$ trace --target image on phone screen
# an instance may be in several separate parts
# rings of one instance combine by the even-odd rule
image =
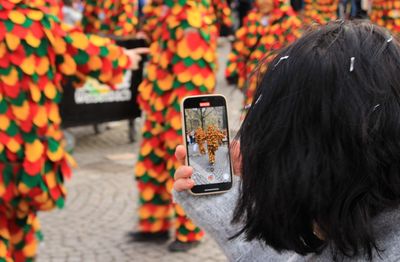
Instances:
[[[209,103],[199,103],[199,107],[189,108],[184,108],[186,139],[186,144],[188,155],[188,164],[194,168],[192,178],[195,182],[195,185],[202,185],[226,183],[231,183],[231,172],[229,148],[228,128],[226,106],[213,106]]]

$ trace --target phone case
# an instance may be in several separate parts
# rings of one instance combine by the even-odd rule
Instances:
[[[228,110],[228,105],[226,102],[226,98],[224,95],[218,94],[212,94],[208,95],[204,95],[188,96],[183,99],[180,106],[181,106],[181,110],[182,128],[182,133],[184,144],[185,146],[187,143],[186,134],[186,130],[184,114],[184,102],[185,100],[190,98],[205,97],[211,97],[216,96],[223,97],[225,101],[227,115],[228,115],[229,109]],[[206,195],[219,194],[224,193],[230,190],[233,186],[234,181],[233,176],[233,169],[231,156],[229,156],[230,164],[229,162],[232,177],[231,186],[228,190],[217,191],[201,193],[195,193],[191,190],[189,190],[189,193],[193,195],[199,196],[200,195]],[[230,141],[229,121],[227,118],[227,131],[229,138],[229,143]],[[185,160],[185,165],[188,165],[188,155],[187,153]]]

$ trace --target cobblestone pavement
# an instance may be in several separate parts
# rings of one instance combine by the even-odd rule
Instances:
[[[229,168],[228,149],[226,145],[221,145],[218,149],[215,154],[216,161],[214,166],[209,163],[209,157],[207,152],[205,155],[193,154],[192,146],[189,146],[189,154],[191,157],[190,165],[192,165],[194,169],[193,179],[196,185],[214,183],[218,183],[227,182],[226,178],[229,179]]]
[[[74,157],[77,161],[78,165],[71,180],[67,183],[68,195],[65,209],[41,213],[40,218],[45,239],[40,246],[37,262],[67,262],[82,261],[86,262],[131,261],[225,261],[226,259],[213,240],[206,236],[202,244],[198,247],[186,253],[171,254],[166,250],[167,244],[129,243],[126,233],[134,229],[136,220],[137,191],[133,176],[133,170],[137,155],[139,142],[129,144],[127,126],[125,121],[107,124],[111,127],[98,135],[94,135],[92,127],[83,127],[68,129],[76,137],[76,146],[74,152]],[[223,72],[219,72],[219,85],[217,92],[225,94],[231,106],[231,116],[231,129],[237,129],[239,125],[239,108],[242,102],[240,93],[229,88],[223,86]],[[227,44],[220,48],[220,67],[224,68],[224,60],[227,55]]]

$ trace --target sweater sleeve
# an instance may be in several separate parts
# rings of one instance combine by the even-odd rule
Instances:
[[[280,254],[256,240],[250,241],[246,241],[243,235],[230,240],[230,238],[240,231],[242,224],[232,224],[231,222],[236,203],[239,193],[239,184],[235,182],[233,188],[229,191],[223,194],[202,196],[196,196],[192,195],[186,191],[182,192],[173,191],[174,200],[183,207],[188,216],[195,221],[197,225],[204,229],[217,243],[230,261],[288,261],[294,253],[284,253]]]

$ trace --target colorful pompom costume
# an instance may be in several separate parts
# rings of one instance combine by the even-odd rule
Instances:
[[[121,37],[132,36],[136,34],[136,27],[138,23],[138,0],[105,0],[101,1],[93,0],[85,1],[82,23],[85,33],[101,34],[100,35]]]
[[[216,83],[215,75],[216,59],[216,29],[209,15],[210,4],[208,0],[165,0],[158,22],[160,36],[151,45],[147,73],[139,89],[138,101],[145,114],[145,121],[143,129],[143,138],[139,154],[139,158],[135,168],[135,174],[140,194],[139,221],[139,231],[150,233],[166,231],[170,228],[170,217],[174,215],[171,199],[171,193],[174,173],[179,164],[174,155],[176,146],[183,143],[181,122],[180,103],[185,96],[212,93]],[[186,217],[181,207],[175,205],[176,225],[176,239],[182,242],[191,242],[200,240],[204,233],[198,228]]]
[[[376,24],[386,28],[398,37],[400,34],[400,0],[373,0],[372,4],[372,8],[370,16],[371,21]]]
[[[303,22],[307,25],[309,25],[313,23],[324,24],[330,21],[337,20],[337,15],[339,0],[304,0]]]
[[[216,24],[218,32],[220,33],[221,31],[222,26],[224,26],[227,28],[231,29],[233,26],[232,16],[232,12],[228,4],[227,0],[211,0],[213,6],[212,6],[214,13],[214,23]]]
[[[37,242],[40,231],[37,215],[38,211],[63,207],[66,193],[64,186],[64,180],[70,177],[69,163],[72,159],[64,150],[63,135],[60,129],[61,121],[58,106],[62,93],[61,81],[65,77],[70,77],[78,82],[89,76],[95,77],[108,84],[116,84],[122,80],[123,72],[129,65],[128,57],[123,54],[121,48],[110,44],[108,40],[94,36],[89,37],[75,29],[65,27],[59,23],[57,19],[38,8],[27,6],[23,0],[0,0],[0,261],[33,261],[36,254]]]
[[[270,61],[276,51],[293,42],[301,35],[301,22],[294,11],[286,0],[274,0],[274,8],[269,15],[262,15],[257,8],[250,11],[244,20],[243,26],[235,34],[236,39],[233,43],[231,52],[229,55],[225,75],[229,83],[233,84],[237,84],[239,89],[243,90],[245,97],[244,106],[251,103],[257,84],[257,74],[253,74],[254,70],[264,58]]]

